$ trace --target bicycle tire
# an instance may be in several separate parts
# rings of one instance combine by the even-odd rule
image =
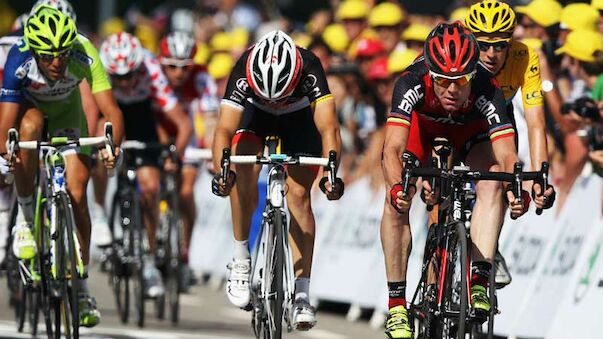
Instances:
[[[69,326],[71,323],[71,333],[73,339],[79,339],[79,294],[79,281],[81,278],[78,269],[78,248],[75,243],[79,241],[76,235],[75,223],[71,201],[65,192],[60,192],[59,195],[60,203],[62,206],[62,214],[65,223],[64,228],[67,238],[67,250],[69,266],[71,284],[67,289],[68,302],[71,319],[67,319],[67,312],[65,312],[65,327]]]
[[[428,271],[432,271],[433,276],[436,280],[439,275],[439,263],[441,259],[437,254],[438,239],[435,234],[436,228],[441,226],[434,224],[429,227],[423,254],[423,267],[420,281],[412,300],[409,314],[411,318],[411,323],[413,327],[413,338],[418,339],[428,339],[435,338],[439,330],[438,326],[438,317],[434,314],[436,310],[437,286],[435,282],[430,290],[428,281],[430,272]]]
[[[180,301],[180,297],[182,282],[182,261],[181,256],[182,234],[182,222],[178,213],[179,205],[177,192],[171,192],[169,221],[168,246],[169,259],[167,262],[167,276],[166,287],[167,299],[170,310],[170,320],[173,326],[179,322]]]
[[[41,296],[39,288],[33,288],[30,292],[30,296],[28,305],[29,307],[29,316],[28,318],[29,322],[29,326],[32,337],[36,337],[38,332],[38,323],[39,319],[40,305],[41,301],[40,300]]]
[[[21,282],[13,293],[12,297],[16,299],[11,300],[14,304],[15,316],[16,318],[17,332],[22,333],[24,329],[25,322],[27,315],[28,303],[27,305],[28,300],[26,288]]]
[[[284,241],[283,236],[287,236],[283,233],[284,227],[284,216],[282,215],[280,210],[273,210],[273,214],[274,242],[274,255],[272,267],[272,276],[269,295],[274,296],[272,299],[269,298],[270,305],[269,310],[270,310],[269,319],[273,321],[270,325],[270,339],[281,339],[282,335],[284,290],[283,280],[284,262]]]
[[[137,311],[136,323],[139,328],[144,327],[145,319],[145,292],[144,269],[144,265],[143,258],[144,254],[143,247],[143,226],[140,207],[140,203],[136,194],[134,192],[131,202],[132,221],[130,225],[130,242],[132,258],[134,259],[133,272],[133,285],[135,306]]]
[[[51,282],[51,302],[53,329],[53,339],[61,339],[63,333],[66,339],[71,339],[70,327],[65,316],[68,312],[68,304],[65,272],[66,270],[65,248],[63,245],[65,241],[65,235],[60,224],[62,215],[61,206],[58,199],[53,202],[54,206],[54,211],[50,210],[54,215],[56,223],[57,235],[54,241],[54,252],[51,254],[54,260],[56,269],[56,273]]]
[[[112,236],[112,251],[110,257],[109,281],[114,297],[120,321],[124,324],[128,323],[129,317],[130,295],[129,280],[127,264],[122,260],[125,252],[123,248],[124,244],[123,240],[129,236],[129,230],[122,226],[122,242],[116,241],[115,232],[115,226],[117,219],[122,220],[124,216],[117,213],[121,206],[122,202],[119,198],[119,193],[115,193],[111,206],[109,220],[109,226]],[[123,223],[117,222],[121,225]]]
[[[464,339],[465,337],[468,304],[467,279],[467,263],[468,259],[467,252],[467,235],[465,226],[463,222],[456,222],[450,225],[450,230],[455,231],[449,236],[447,249],[449,261],[446,277],[447,282],[445,286],[446,292],[445,297],[452,307],[454,290],[458,292],[458,310],[453,310],[458,313],[458,318],[454,319],[452,317],[445,319],[449,325],[444,327],[442,338],[453,338]],[[459,272],[458,276],[459,280],[454,280],[455,266],[458,261],[458,268]]]
[[[52,313],[52,302],[51,285],[52,283],[50,267],[50,250],[49,246],[51,237],[49,232],[50,228],[49,225],[50,216],[46,199],[45,201],[41,203],[40,210],[41,223],[40,226],[40,237],[41,251],[39,248],[40,282],[40,300],[42,312],[44,318],[46,331],[48,338],[52,338],[54,335],[54,331]],[[38,194],[43,194],[39,192]]]

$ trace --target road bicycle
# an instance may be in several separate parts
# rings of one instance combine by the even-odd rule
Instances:
[[[489,296],[491,307],[488,315],[477,314],[470,304],[470,247],[471,241],[469,229],[475,195],[472,183],[481,180],[490,180],[511,183],[511,187],[516,197],[521,197],[522,182],[531,180],[540,183],[547,188],[548,164],[544,162],[540,171],[532,172],[522,172],[522,164],[516,163],[513,173],[478,171],[474,171],[461,163],[450,168],[447,161],[452,152],[452,145],[446,140],[435,140],[434,149],[437,156],[431,162],[432,167],[424,168],[414,168],[409,162],[405,167],[402,178],[403,193],[408,194],[412,178],[421,177],[425,180],[429,180],[434,193],[439,192],[438,222],[430,226],[425,247],[420,281],[412,299],[409,311],[414,338],[430,339],[435,338],[493,338],[494,315],[498,312],[495,286],[494,282],[495,272],[490,273]]]
[[[29,318],[32,335],[36,335],[39,312],[43,313],[48,338],[79,339],[78,280],[86,277],[72,206],[65,179],[65,152],[78,147],[104,146],[113,155],[113,140],[112,125],[108,122],[105,126],[105,135],[98,137],[86,137],[74,139],[67,137],[53,137],[48,141],[19,141],[18,131],[13,128],[9,129],[7,144],[9,163],[14,164],[16,152],[20,149],[37,150],[41,161],[36,180],[36,196],[33,234],[39,252],[33,259],[18,261],[21,280],[24,287],[24,293],[20,301],[18,323],[20,331],[25,318]]]
[[[288,333],[292,331],[292,310],[294,295],[294,274],[291,250],[289,244],[287,215],[285,208],[287,166],[323,166],[329,170],[329,180],[332,184],[336,179],[336,153],[331,151],[328,158],[297,156],[292,156],[279,153],[279,138],[269,137],[267,141],[268,154],[263,156],[251,155],[232,155],[229,148],[224,149],[221,162],[223,182],[227,182],[231,164],[263,165],[269,165],[266,201],[260,232],[257,238],[252,260],[251,279],[251,300],[248,310],[252,311],[252,325],[256,338],[271,339],[282,339],[283,321],[286,325]]]

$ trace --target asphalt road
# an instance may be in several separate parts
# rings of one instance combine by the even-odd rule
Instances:
[[[167,321],[160,321],[155,318],[152,300],[147,302],[146,325],[142,330],[132,323],[124,325],[118,319],[113,297],[106,276],[98,271],[93,265],[90,272],[90,287],[97,300],[102,316],[102,324],[92,329],[83,329],[81,338],[108,339],[154,339],[227,338],[233,339],[254,338],[253,332],[250,325],[250,313],[237,309],[229,304],[222,289],[217,290],[207,285],[199,285],[194,287],[190,294],[184,295],[181,300],[181,320],[178,326],[174,327]],[[357,322],[350,322],[345,319],[345,314],[322,309],[318,314],[318,325],[309,332],[294,332],[284,335],[284,338],[344,339],[349,338],[383,338],[383,332],[370,328],[367,320],[361,320]],[[0,278],[0,338],[32,338],[29,333],[20,333],[16,332],[12,309],[8,307],[8,298],[5,278]],[[43,332],[38,338],[46,338]],[[39,328],[43,329],[44,325],[40,324]]]

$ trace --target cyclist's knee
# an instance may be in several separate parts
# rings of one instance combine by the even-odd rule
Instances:
[[[33,108],[26,111],[26,113],[21,120],[19,127],[19,132],[23,140],[33,140],[37,139],[41,136],[43,128],[44,123],[42,113],[38,110]]]
[[[140,190],[143,196],[148,199],[156,199],[156,197],[158,197],[160,186],[159,180],[155,180],[150,178],[142,182],[139,182],[140,188]]]
[[[191,185],[183,185],[180,189],[180,199],[183,201],[192,201],[193,198],[194,200],[193,191],[193,186]]]

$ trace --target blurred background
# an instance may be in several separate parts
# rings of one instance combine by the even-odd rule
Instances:
[[[192,32],[199,44],[195,62],[205,66],[218,83],[218,95],[222,96],[231,70],[239,55],[261,35],[276,28],[289,32],[297,44],[314,52],[320,59],[336,102],[343,143],[341,173],[346,183],[346,196],[338,203],[328,203],[320,196],[316,196],[317,242],[311,291],[322,310],[339,312],[341,321],[356,321],[363,328],[374,328],[366,332],[333,321],[326,325],[324,338],[378,337],[386,306],[386,283],[379,237],[379,225],[384,193],[380,162],[385,118],[390,109],[393,87],[397,78],[422,51],[423,42],[436,23],[447,20],[463,20],[472,1],[431,0],[427,1],[326,0],[181,0],[161,1],[73,0],[78,29],[98,46],[108,34],[127,30],[139,37],[145,47],[156,54],[159,40],[169,31],[180,30]],[[603,0],[582,1],[520,0],[507,2],[517,11],[518,23],[514,37],[534,49],[539,54],[545,104],[551,177],[558,193],[556,206],[538,218],[533,212],[517,221],[507,220],[500,241],[500,249],[507,259],[514,281],[500,292],[496,331],[500,336],[551,338],[598,338],[596,317],[603,302],[603,265],[599,253],[603,240],[602,203],[603,133],[600,108],[603,93]],[[197,181],[196,199],[199,213],[191,253],[191,265],[209,289],[202,292],[206,299],[226,304],[225,298],[215,299],[225,275],[231,246],[231,236],[228,201],[212,197],[209,188],[210,175],[204,174]],[[421,261],[421,249],[425,234],[426,216],[422,204],[414,204],[413,235],[415,247],[410,264],[409,286],[413,286]],[[0,0],[0,34],[10,33],[21,14],[28,13],[34,1]],[[512,101],[518,127],[520,159],[530,167],[527,129],[520,97]],[[201,137],[211,139],[211,117],[208,121]],[[247,324],[246,313],[235,322]],[[203,327],[191,331],[201,336]],[[212,313],[206,308],[198,317]]]

